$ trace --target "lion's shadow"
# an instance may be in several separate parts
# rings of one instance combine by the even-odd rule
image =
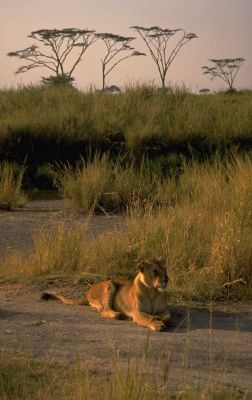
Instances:
[[[212,311],[208,308],[203,308],[183,306],[175,306],[171,308],[172,317],[171,324],[168,330],[170,331],[183,332],[198,329],[214,329],[238,331],[243,331],[252,332],[252,319],[251,314],[234,312]]]

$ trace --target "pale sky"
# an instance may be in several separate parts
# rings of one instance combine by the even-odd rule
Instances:
[[[224,88],[225,84],[218,80],[210,81],[210,77],[202,75],[201,66],[207,64],[209,58],[227,58],[244,57],[246,61],[240,71],[235,86],[239,88],[252,88],[252,48],[251,44],[252,34],[252,0],[41,0],[0,0],[0,88],[14,87],[20,84],[39,83],[40,77],[50,75],[45,69],[37,69],[15,76],[15,69],[25,63],[15,58],[6,57],[6,52],[23,49],[29,46],[34,42],[26,36],[32,31],[44,28],[65,28],[72,27],[94,29],[98,32],[109,32],[127,36],[136,36],[137,34],[128,28],[133,25],[150,26],[157,25],[163,28],[183,28],[188,32],[195,32],[200,37],[188,43],[177,57],[168,72],[167,83],[180,85],[184,84],[195,91],[203,87],[214,89]],[[146,57],[137,57],[127,60],[111,73],[107,83],[121,86],[128,84],[153,82],[159,84],[159,77],[157,69],[150,56]],[[104,49],[102,45],[96,44],[87,50],[84,60],[75,71],[76,86],[82,89],[87,89],[92,85],[99,89],[101,85],[101,67],[100,60]],[[138,38],[132,43],[138,51],[146,51],[145,44]]]

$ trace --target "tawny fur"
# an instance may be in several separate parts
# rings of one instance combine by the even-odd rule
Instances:
[[[115,280],[107,280],[93,284],[87,292],[86,299],[81,301],[68,299],[63,296],[49,293],[44,293],[41,298],[45,300],[52,299],[57,299],[62,301],[66,304],[89,305],[97,310],[104,317],[120,319],[127,317],[131,319],[136,323],[147,327],[156,331],[161,331],[165,329],[167,324],[171,320],[171,315],[168,306],[166,289],[168,282],[166,264],[165,260],[157,258],[151,261],[145,260],[140,265],[139,271],[134,279],[128,279],[119,281]]]

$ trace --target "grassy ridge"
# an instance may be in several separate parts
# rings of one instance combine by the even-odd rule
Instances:
[[[110,147],[113,142],[116,150],[120,149],[119,142],[124,151],[130,149],[136,150],[143,146],[156,142],[157,150],[161,148],[166,152],[171,152],[171,146],[182,151],[186,143],[190,143],[191,151],[195,147],[197,151],[203,151],[212,146],[236,144],[251,146],[252,130],[252,93],[248,91],[239,93],[219,93],[211,95],[195,95],[182,90],[176,89],[171,92],[157,91],[149,87],[127,88],[123,94],[111,95],[99,92],[83,93],[70,88],[50,88],[46,89],[31,87],[15,90],[0,91],[0,136],[2,143],[8,143],[7,149],[23,145],[27,147],[27,153],[31,152],[30,145],[34,145],[43,139],[48,144],[56,141],[72,145],[77,142],[86,145],[91,143],[98,147]],[[49,161],[50,148],[43,156],[44,162]]]

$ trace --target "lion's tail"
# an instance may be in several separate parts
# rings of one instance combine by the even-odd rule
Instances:
[[[63,302],[64,304],[77,305],[89,305],[88,301],[86,297],[82,300],[74,299],[69,299],[61,295],[54,294],[52,293],[44,292],[41,296],[41,300],[59,300]]]

